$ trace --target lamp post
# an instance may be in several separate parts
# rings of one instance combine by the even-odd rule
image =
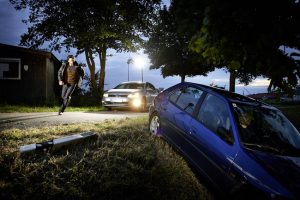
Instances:
[[[141,67],[142,80],[143,83],[143,67]]]
[[[132,64],[133,63],[133,59],[131,58],[130,57],[127,61],[128,67],[128,82],[129,80],[129,64]]]

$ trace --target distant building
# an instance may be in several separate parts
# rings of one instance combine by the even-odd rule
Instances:
[[[249,97],[259,100],[265,100],[270,99],[268,100],[272,99],[272,100],[276,99],[276,94],[274,93],[259,93],[255,94],[247,95]]]
[[[248,95],[246,96],[259,100],[273,100],[277,99],[281,101],[282,102],[299,102],[300,100],[300,85],[297,85],[295,88],[294,94],[290,95],[283,93],[284,92],[278,93],[273,93],[275,92],[267,93],[260,93]]]
[[[53,101],[59,94],[59,88],[57,80],[57,73],[61,63],[52,53],[46,51],[29,49],[10,45],[0,44],[0,103],[17,104],[24,103],[28,104],[44,103],[48,101]]]

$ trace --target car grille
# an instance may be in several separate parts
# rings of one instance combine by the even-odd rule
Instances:
[[[108,97],[128,97],[128,94],[108,94]]]
[[[105,102],[106,105],[128,105],[128,102],[119,102],[121,103],[117,102]]]

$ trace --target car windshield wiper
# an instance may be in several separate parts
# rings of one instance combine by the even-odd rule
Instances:
[[[282,154],[282,153],[283,152],[278,149],[270,146],[258,144],[248,143],[243,143],[246,147],[251,148],[258,150],[261,150],[269,152],[277,153]]]

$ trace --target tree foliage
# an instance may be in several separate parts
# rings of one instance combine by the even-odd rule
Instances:
[[[180,27],[184,30],[195,30],[195,24],[197,24],[196,30],[190,44],[190,48],[206,59],[210,63],[219,66],[226,66],[228,71],[234,73],[239,78],[241,82],[248,84],[251,80],[258,76],[263,76],[271,80],[269,88],[276,86],[286,90],[294,87],[297,83],[297,76],[300,77],[300,70],[299,66],[295,60],[284,52],[282,47],[290,47],[300,50],[300,5],[299,1],[291,0],[283,0],[273,1],[267,0],[263,1],[255,0],[242,1],[234,0],[225,1],[219,0],[191,0],[187,3],[178,0],[174,0],[173,3],[176,10],[176,14],[181,20]],[[182,9],[184,5],[186,6],[183,12]]]
[[[149,35],[149,39],[145,45],[146,53],[148,54],[152,64],[150,69],[161,69],[163,77],[178,75],[180,76],[183,82],[186,76],[205,75],[214,68],[211,65],[207,65],[204,61],[202,57],[193,52],[189,50],[188,46],[191,35],[187,32],[179,32],[178,27],[177,21],[173,13],[172,6],[168,9],[165,7],[160,10],[159,15],[155,24],[153,25]]]
[[[34,0],[10,0],[17,10],[22,9],[29,8],[30,12],[29,18],[25,21],[29,26],[27,33],[23,34],[21,40],[21,45],[37,48],[49,41],[49,47],[53,50],[58,50],[62,47],[72,48],[77,48],[79,54],[84,52],[90,72],[91,86],[94,94],[99,97],[101,102],[104,85],[106,62],[108,49],[113,49],[118,52],[125,51],[134,51],[139,48],[142,41],[143,33],[147,31],[157,8],[161,0],[66,0],[59,1],[45,0],[36,1]],[[99,56],[100,64],[99,82],[97,84],[95,77],[96,71],[95,60],[95,56]]]

